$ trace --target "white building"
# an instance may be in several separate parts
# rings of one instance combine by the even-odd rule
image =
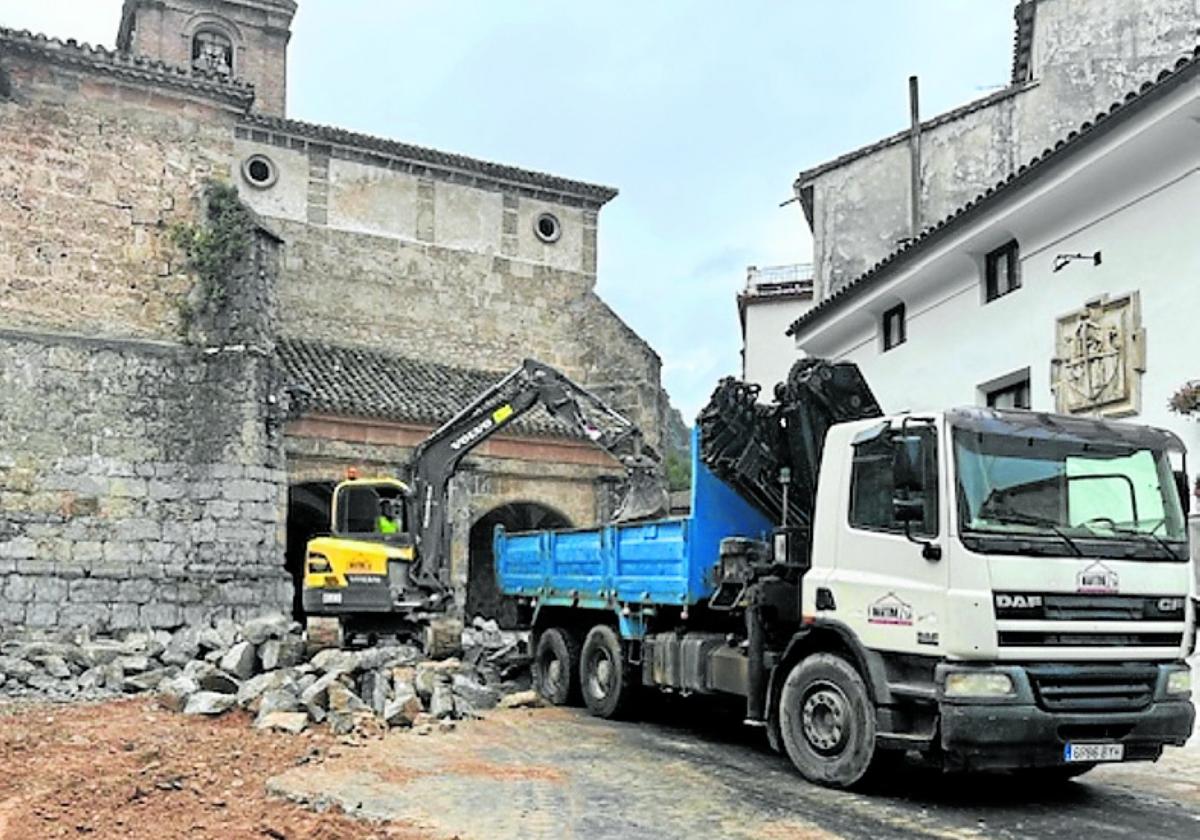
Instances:
[[[785,380],[795,357],[794,343],[787,333],[789,326],[813,306],[813,281],[812,266],[807,263],[766,267],[748,266],[746,284],[737,301],[743,341],[742,358],[742,380],[760,385],[763,399],[769,401],[775,385]]]
[[[1096,118],[1078,127],[997,185],[962,206],[809,310],[789,327],[798,353],[854,361],[861,367],[885,411],[920,410],[965,404],[1030,407],[1037,410],[1121,417],[1174,430],[1190,448],[1192,477],[1200,466],[1200,423],[1169,410],[1168,399],[1200,373],[1200,48]]]

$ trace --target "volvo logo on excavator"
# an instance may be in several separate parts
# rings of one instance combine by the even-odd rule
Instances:
[[[451,442],[450,446],[452,450],[456,451],[466,446],[486,433],[495,425],[490,417],[482,421],[474,427],[470,429]]]

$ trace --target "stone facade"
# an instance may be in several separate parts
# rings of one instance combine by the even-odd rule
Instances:
[[[1192,0],[1025,0],[1016,5],[1018,31],[1012,82],[1008,88],[922,123],[920,213],[923,228],[937,223],[997,182],[1006,178],[1080,124],[1092,119],[1196,47],[1200,10]],[[818,301],[839,291],[911,237],[909,132],[905,131],[800,173],[794,185],[813,234],[815,281]]]
[[[668,410],[657,355],[595,295],[597,218],[615,190],[281,118],[287,24],[296,6],[290,0],[127,0],[117,54],[0,29],[0,624],[86,624],[99,627],[170,626],[211,614],[235,617],[286,606],[293,597],[283,555],[289,542],[288,485],[332,484],[352,465],[364,473],[396,473],[431,419],[328,417],[290,413],[290,388],[275,348],[280,337],[325,342],[471,368],[495,379],[528,355],[555,365],[627,413],[658,443]],[[574,525],[589,525],[608,515],[619,465],[578,440],[547,437],[495,439],[477,452],[452,487],[454,580],[462,593],[468,580],[468,532],[492,510],[513,503],[541,506]],[[213,182],[232,183],[257,214],[247,248],[231,272],[212,279],[190,269],[179,234],[205,222],[205,192]],[[247,78],[189,71],[180,50],[198,30],[224,27],[236,35],[233,67]]]

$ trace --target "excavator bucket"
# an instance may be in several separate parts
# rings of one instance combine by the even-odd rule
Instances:
[[[629,468],[623,496],[612,518],[613,522],[628,522],[665,516],[669,511],[669,497],[662,478],[655,466],[649,465]]]

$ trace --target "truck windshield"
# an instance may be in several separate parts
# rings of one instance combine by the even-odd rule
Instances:
[[[1167,453],[1120,443],[1113,444],[1073,439],[1051,439],[955,429],[954,438],[960,530],[969,547],[985,550],[1012,551],[1012,540],[1021,539],[1023,553],[1049,554],[1180,561],[1187,560],[1186,525]]]

